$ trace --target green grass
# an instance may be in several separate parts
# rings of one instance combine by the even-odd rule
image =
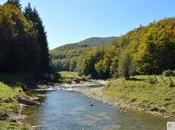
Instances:
[[[156,76],[159,82],[151,84],[150,85],[148,76],[136,76],[136,80],[127,80],[121,79],[111,80],[109,83],[103,90],[107,95],[112,97],[116,97],[123,100],[131,105],[145,109],[151,111],[155,111],[163,113],[167,113],[173,115],[175,115],[175,88],[171,87],[169,87],[169,83],[170,81],[168,77],[163,77],[166,81],[166,85],[163,81],[160,77],[161,76]],[[175,84],[175,77],[173,77],[173,81]],[[150,77],[153,78],[153,76]]]
[[[10,86],[4,83],[0,82],[0,115],[3,115],[9,112],[18,112],[19,108],[19,106],[18,102],[17,102],[15,97],[18,95],[24,96],[25,95],[20,86]]]
[[[10,130],[16,130],[23,129],[22,126],[16,123],[12,123],[13,119],[7,117],[12,113],[18,113],[20,109],[19,103],[16,98],[17,96],[26,97],[25,91],[24,93],[21,86],[22,85],[30,81],[32,81],[32,76],[29,74],[20,73],[16,74],[11,74],[1,73],[0,76],[0,115],[1,119],[0,124],[0,130],[5,130],[9,129]]]
[[[61,78],[61,82],[66,83],[72,83],[73,81],[78,82],[82,80],[85,80],[80,76],[79,76],[77,72],[63,71],[61,72],[59,72]]]
[[[11,86],[4,83],[0,82],[0,116],[6,118],[6,116],[10,113],[18,113],[20,109],[19,104],[16,99],[17,94],[18,95],[23,96],[25,96],[25,93],[23,92],[21,87],[19,86]],[[11,120],[12,119],[8,119],[8,121],[4,122],[6,121],[0,121],[0,130],[15,130],[24,129],[19,124],[10,122]]]
[[[0,121],[0,130],[29,130],[21,125],[19,125],[15,123],[11,123],[3,121]]]
[[[61,71],[63,72],[59,72],[59,73],[62,79],[63,78],[68,78],[73,79],[79,77],[77,72],[73,72],[65,71]]]

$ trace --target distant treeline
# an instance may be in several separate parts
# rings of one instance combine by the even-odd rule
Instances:
[[[77,68],[77,64],[81,58],[82,57],[89,51],[93,49],[93,48],[97,48],[101,46],[109,44],[114,40],[117,38],[115,37],[92,37],[79,42],[65,45],[61,46],[50,51],[51,57],[52,65],[55,69],[57,71],[75,71],[79,68]]]
[[[156,74],[160,74],[166,70],[175,70],[175,18],[168,18],[159,21],[151,23],[147,26],[141,26],[131,31],[126,34],[119,37],[110,44],[105,45],[102,47],[98,47],[100,46],[94,48],[92,47],[86,50],[81,48],[81,49],[77,48],[69,50],[63,51],[65,54],[70,55],[70,61],[67,57],[67,60],[61,57],[55,57],[55,59],[63,59],[60,61],[66,61],[64,65],[71,70],[78,71],[82,75],[89,76],[93,78],[107,78],[123,76],[127,79],[129,76],[137,74],[150,74],[148,75]],[[63,63],[56,62],[58,66]],[[72,60],[71,55],[76,59]],[[73,56],[77,54],[76,58]],[[67,65],[66,62],[70,62]],[[83,53],[83,55],[78,55]]]
[[[0,72],[31,72],[35,74],[44,73],[50,73],[51,69],[49,64],[49,60],[48,45],[46,33],[41,19],[36,9],[31,8],[30,3],[23,11],[19,0],[8,0],[7,2],[2,5],[0,5]]]
[[[115,40],[111,45],[96,49],[94,49],[86,54],[83,58],[81,58],[77,68],[79,68],[79,73],[83,75],[89,75],[93,78],[109,78],[114,77],[123,76],[127,79],[129,76],[137,74],[160,74],[164,71],[169,69],[170,70],[175,70],[175,18],[168,18],[158,21],[159,22],[154,22],[145,27],[141,26],[138,28],[131,31]]]

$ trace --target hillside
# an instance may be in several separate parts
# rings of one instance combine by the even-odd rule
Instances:
[[[70,49],[79,48],[94,47],[101,45],[107,44],[110,43],[118,37],[93,37],[91,38],[90,38],[83,40],[79,42],[67,44],[56,48],[52,50],[51,49],[51,53],[53,53],[57,51]]]
[[[128,79],[130,75],[139,74],[149,75],[156,74],[160,74],[167,70],[175,70],[175,18],[166,18],[150,24],[146,26],[141,26],[132,30],[113,41],[113,43],[107,47],[89,51],[81,60],[79,67],[79,73],[83,75],[89,76],[90,75],[94,78],[107,78],[123,76]]]
[[[52,50],[50,50],[50,52],[52,60],[52,65],[54,66],[57,71],[66,70],[70,70],[72,71],[76,69],[77,61],[77,59],[84,55],[88,50],[92,50],[92,48],[94,48],[108,44],[110,44],[118,37],[103,37],[105,38],[99,37],[92,37],[94,38],[89,38],[79,42],[75,43],[67,44],[56,48]]]

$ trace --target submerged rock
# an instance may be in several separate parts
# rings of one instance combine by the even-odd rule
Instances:
[[[95,105],[91,104],[90,104],[91,107]]]

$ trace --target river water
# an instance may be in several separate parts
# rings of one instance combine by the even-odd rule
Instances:
[[[53,91],[48,91],[44,93],[40,94],[42,101],[41,105],[33,107],[25,108],[22,113],[23,114],[27,115],[23,122],[23,123],[32,125],[38,130],[112,130],[150,130],[166,130],[166,124],[167,120],[162,118],[142,113],[139,113],[128,111],[123,112],[115,108],[94,100],[82,95],[81,93],[75,91],[61,90],[55,90]]]

